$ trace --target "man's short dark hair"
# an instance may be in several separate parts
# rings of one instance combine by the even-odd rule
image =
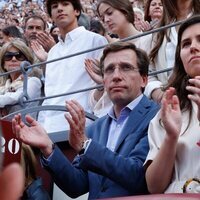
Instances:
[[[51,7],[52,3],[56,2],[67,1],[71,3],[74,9],[80,12],[81,14],[82,8],[80,1],[81,0],[46,0],[46,5],[47,11],[50,17],[51,17]],[[80,14],[78,17],[79,19]]]
[[[33,16],[29,16],[25,18],[25,28],[26,30],[27,23],[29,20],[30,19],[36,19],[37,20],[38,19],[42,21],[44,25],[44,32],[46,30],[47,24],[43,18],[39,15],[31,15]]]
[[[100,67],[102,75],[103,75],[104,67],[104,61],[108,54],[110,53],[117,52],[123,50],[129,49],[133,50],[136,54],[137,58],[137,63],[139,70],[140,75],[143,76],[148,76],[148,74],[149,60],[147,55],[146,52],[141,49],[137,48],[133,43],[129,42],[115,42],[110,44],[104,49],[103,54],[100,60]]]

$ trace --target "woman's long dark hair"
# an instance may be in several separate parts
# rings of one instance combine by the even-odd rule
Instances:
[[[152,1],[153,0],[147,0],[145,4],[144,11],[144,20],[149,22],[149,24],[152,20],[150,15],[149,14],[150,5]],[[161,0],[161,4],[162,2],[162,0]]]
[[[159,26],[161,27],[166,25],[172,23],[173,20],[177,18],[178,12],[176,2],[177,4],[177,0],[164,0],[162,1],[163,5],[163,15]],[[151,51],[149,56],[151,61],[154,63],[154,61],[158,53],[159,49],[162,44],[165,35],[168,41],[170,41],[170,39],[168,35],[168,30],[164,30],[156,34],[156,43],[152,50]],[[193,0],[191,7],[193,12],[193,15],[196,15],[200,13],[200,1],[198,0]]]
[[[6,26],[6,27],[2,29],[2,31],[5,35],[10,37],[19,38],[23,40],[24,40],[24,36],[23,35],[17,27],[13,25],[9,25],[11,26]]]
[[[180,103],[180,107],[182,111],[189,111],[189,114],[191,120],[192,108],[192,103],[187,97],[189,93],[187,89],[186,91],[186,87],[188,84],[188,79],[190,78],[186,72],[181,59],[180,54],[181,48],[181,44],[182,36],[185,30],[189,27],[193,25],[199,23],[200,25],[200,15],[197,15],[192,17],[187,20],[180,26],[178,34],[178,42],[176,50],[175,58],[175,62],[173,72],[167,84],[165,89],[170,88],[168,87],[173,87],[176,89],[176,93],[179,99]],[[189,122],[190,124],[190,119]]]

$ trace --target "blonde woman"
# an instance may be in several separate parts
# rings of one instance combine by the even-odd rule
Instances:
[[[5,76],[0,77],[0,104],[1,116],[3,116],[20,109],[21,105],[11,106],[19,102],[20,97],[23,91],[23,84],[24,78],[21,71],[17,71]],[[3,45],[0,51],[0,73],[9,72],[15,70],[20,69],[20,66],[23,61],[27,61],[33,64],[34,62],[34,58],[32,52],[29,48],[23,41],[19,39],[15,39]],[[31,99],[41,96],[41,89],[42,85],[41,81],[38,77],[40,76],[40,69],[33,69],[28,79],[28,83],[27,90],[28,94]],[[35,101],[34,103],[28,104],[27,106],[35,105]]]
[[[22,143],[21,160],[21,165],[23,169],[25,177],[25,187],[23,195],[21,199],[22,200],[29,200],[27,199],[36,200],[50,200],[49,194],[47,192],[44,188],[42,182],[41,178],[37,176],[36,168],[37,162],[35,155],[30,146],[23,144]]]

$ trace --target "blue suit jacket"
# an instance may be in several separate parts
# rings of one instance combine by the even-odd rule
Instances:
[[[122,133],[119,138],[116,147],[115,152],[113,152],[106,147],[111,119],[108,115],[95,121],[92,125],[87,128],[87,134],[92,140],[85,154],[76,157],[72,163],[64,156],[60,150],[56,147],[49,162],[45,163],[42,159],[43,164],[52,175],[57,185],[68,195],[74,198],[79,196],[89,191],[89,199],[93,199],[109,197],[126,196],[130,195],[143,194],[147,192],[145,178],[145,172],[143,168],[143,164],[147,155],[149,149],[147,137],[147,133],[149,122],[156,114],[159,108],[156,104],[148,99],[144,96],[140,102],[131,112],[128,120],[122,131]]]

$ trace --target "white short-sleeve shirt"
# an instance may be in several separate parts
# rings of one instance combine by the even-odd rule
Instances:
[[[190,124],[188,128],[187,128],[189,116],[189,113],[187,112],[182,113],[182,124],[183,122],[181,133],[178,140],[176,158],[174,166],[174,173],[171,182],[165,192],[166,193],[183,193],[183,186],[187,180],[191,179],[196,178],[200,180],[200,148],[197,144],[198,141],[200,141],[200,127],[199,122],[197,118],[197,109],[196,105],[193,105],[194,110]],[[148,135],[150,150],[147,156],[145,163],[150,160],[154,160],[164,140],[165,132],[164,128],[160,124],[160,111],[154,118],[151,122],[149,128]],[[191,186],[189,189],[193,192],[197,192],[196,191],[200,192],[200,184],[194,183],[195,187]]]

